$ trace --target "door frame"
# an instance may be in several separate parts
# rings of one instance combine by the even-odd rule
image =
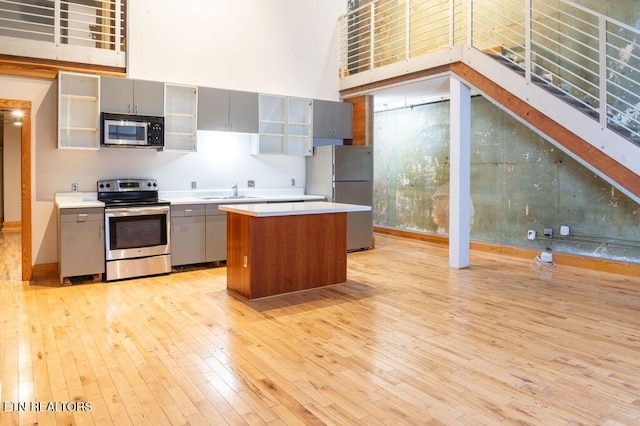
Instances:
[[[21,131],[21,192],[21,265],[22,281],[31,281],[33,271],[32,262],[32,224],[31,220],[32,216],[31,211],[31,109],[32,101],[4,99],[0,99],[0,109],[21,109],[23,112]]]

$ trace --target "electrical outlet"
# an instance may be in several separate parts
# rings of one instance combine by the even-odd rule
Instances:
[[[570,230],[569,226],[563,225],[560,228],[560,235],[564,236],[568,236],[570,234]]]
[[[197,189],[197,182],[195,181],[191,181],[191,189]]]
[[[79,183],[72,183],[72,192],[78,192],[79,187],[78,184]]]
[[[254,187],[255,187],[255,181],[253,180],[248,180],[247,183],[247,187],[251,188]]]
[[[291,186],[295,186],[295,180],[293,177],[291,180]]]
[[[536,238],[536,231],[534,230],[528,230],[527,235],[528,240],[535,240]]]
[[[552,228],[544,228],[544,236],[547,237],[551,237],[553,236],[553,232]]]

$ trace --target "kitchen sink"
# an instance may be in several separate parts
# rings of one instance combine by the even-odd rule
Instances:
[[[207,196],[199,197],[200,199],[209,200],[215,200],[234,199],[246,199],[259,198],[261,197],[246,196],[242,195],[238,195],[236,196],[233,195],[229,196]]]

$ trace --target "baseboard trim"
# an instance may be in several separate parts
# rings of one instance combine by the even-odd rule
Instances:
[[[558,253],[553,253],[554,262],[559,265],[563,265],[630,276],[640,276],[640,265],[601,259],[597,259],[573,255]],[[472,241],[469,246],[473,250],[488,252],[496,254],[532,260],[541,252],[539,250],[501,245],[489,243]],[[401,230],[390,228],[375,226],[374,232],[382,234],[411,239],[447,246],[448,246],[448,237],[430,234],[414,231]]]
[[[19,221],[15,222],[2,222],[2,229],[11,230],[17,230],[21,228],[21,222]]]
[[[57,278],[58,272],[58,263],[49,263],[47,264],[38,264],[33,266],[32,271],[32,280],[41,280],[46,279]]]
[[[384,227],[374,226],[374,232],[381,234],[394,236],[418,240],[431,243],[448,246],[448,237],[433,234],[429,234],[416,231],[410,231]]]

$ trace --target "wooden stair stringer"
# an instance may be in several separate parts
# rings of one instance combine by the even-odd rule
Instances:
[[[640,200],[640,176],[614,159],[599,150],[588,142],[569,130],[538,110],[463,62],[450,63],[450,72],[477,89],[508,110],[561,145],[565,150],[569,151],[615,182]]]

